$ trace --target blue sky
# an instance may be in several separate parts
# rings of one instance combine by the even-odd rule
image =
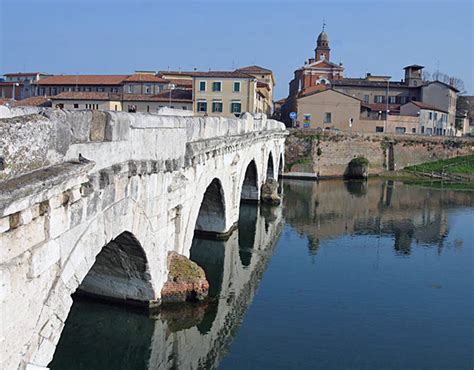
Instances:
[[[324,18],[327,24],[326,29],[329,35],[332,61],[344,63],[347,77],[362,77],[366,73],[391,75],[395,79],[403,78],[403,67],[414,63],[424,65],[431,73],[437,69],[463,79],[469,93],[474,94],[473,70],[474,60],[474,1],[429,1],[425,0],[377,1],[293,1],[175,0],[171,1],[155,0],[94,0],[0,0],[0,73],[38,70],[57,74],[82,73],[126,74],[138,70],[191,69],[195,67],[201,70],[225,70],[252,64],[256,64],[272,69],[277,79],[275,98],[285,97],[294,70],[302,65],[305,59],[311,56]]]

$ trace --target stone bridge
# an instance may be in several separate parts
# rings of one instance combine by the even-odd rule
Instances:
[[[114,300],[154,306],[160,304],[161,290],[167,278],[167,254],[172,251],[188,256],[195,233],[221,238],[228,237],[237,224],[241,200],[259,202],[263,185],[283,168],[285,129],[283,123],[245,114],[241,119],[178,117],[112,112],[52,110],[30,115],[0,120],[0,197],[1,369],[46,367],[51,360],[72,303],[71,294],[77,290]]]

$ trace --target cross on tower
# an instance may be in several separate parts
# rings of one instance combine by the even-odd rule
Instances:
[[[323,25],[322,30],[324,33],[326,24],[325,21],[325,20],[323,17]]]

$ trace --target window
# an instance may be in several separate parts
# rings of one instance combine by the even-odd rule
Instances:
[[[220,92],[221,90],[221,82],[213,82],[212,85],[212,91],[215,92]]]
[[[205,101],[198,101],[197,104],[197,111],[200,112],[207,112],[207,102]]]
[[[324,118],[324,123],[331,123],[331,112],[326,112]]]
[[[423,135],[425,131],[425,127],[423,126],[421,126],[421,132]]]
[[[147,105],[147,112],[150,112],[150,107],[151,106]]]
[[[429,112],[429,120],[432,120],[433,114],[433,112]]]
[[[240,92],[241,88],[241,83],[239,82],[234,82],[233,87],[233,92]]]
[[[97,88],[97,92],[104,92],[104,88]]]
[[[206,81],[200,81],[199,84],[199,91],[205,91],[206,89]]]
[[[187,110],[187,106],[182,106],[182,110]]]
[[[381,95],[375,95],[374,98],[374,102],[377,103],[384,103],[385,101],[385,96]]]
[[[79,108],[79,104],[75,104],[72,106],[76,109],[78,109]]]
[[[383,126],[376,126],[376,132],[380,132],[378,133],[383,132],[384,132],[384,130]]]
[[[115,105],[115,111],[119,110],[118,109],[118,105],[116,103]]]
[[[412,133],[416,133],[416,128],[412,128]]]
[[[86,93],[87,92],[91,92],[92,89],[89,87],[87,88],[85,88]]]
[[[369,103],[369,95],[364,95],[363,99],[364,103]]]
[[[437,112],[435,112],[434,115],[434,120],[437,120]]]
[[[128,93],[132,93],[133,91],[133,87],[134,86],[130,85],[128,87]]]
[[[417,86],[417,82],[415,79],[413,82],[414,87],[415,86]]]
[[[236,114],[240,114],[241,112],[241,102],[239,101],[235,101],[231,102],[231,113]]]
[[[417,100],[415,96],[412,96],[411,99],[412,101],[416,101]]]
[[[389,104],[396,104],[397,97],[395,96],[389,96]]]
[[[152,90],[152,89],[151,85],[146,85],[145,89],[145,93],[147,94],[151,94]]]
[[[115,88],[115,87],[111,89],[111,92],[116,93],[118,93],[118,88]]]
[[[213,101],[212,106],[212,112],[217,113],[223,112],[222,111],[222,101]]]
[[[405,134],[406,130],[406,128],[404,127],[396,127],[395,130],[396,133],[399,134]]]

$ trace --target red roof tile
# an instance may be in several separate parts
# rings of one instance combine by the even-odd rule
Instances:
[[[120,85],[127,78],[131,75],[56,75],[58,76],[53,76],[42,79],[37,82],[38,85]]]
[[[128,77],[123,81],[128,82],[144,82],[163,83],[168,83],[168,81],[158,76],[152,74],[142,73],[135,73],[135,74]]]

